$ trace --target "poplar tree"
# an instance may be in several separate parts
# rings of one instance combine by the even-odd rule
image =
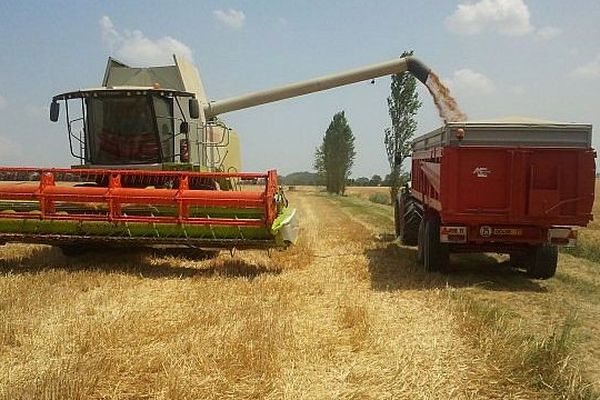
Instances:
[[[410,142],[417,128],[417,122],[415,118],[418,110],[421,106],[416,89],[417,82],[414,76],[408,72],[391,75],[391,93],[387,100],[388,108],[391,121],[391,127],[385,130],[384,142],[391,171],[389,176],[391,189],[392,203],[393,205],[401,185],[402,167],[403,162],[410,155]],[[402,52],[402,57],[413,55],[413,50]]]
[[[327,192],[335,194],[344,194],[348,177],[349,178],[356,154],[354,144],[354,136],[346,118],[344,111],[340,111],[334,115],[330,124],[326,131],[320,146],[316,148],[314,166],[315,170],[325,178]]]

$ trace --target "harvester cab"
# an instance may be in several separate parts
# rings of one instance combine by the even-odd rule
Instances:
[[[66,93],[55,96],[51,104],[51,120],[57,122],[59,117],[60,101],[64,101],[71,155],[80,161],[81,165],[106,167],[138,165],[150,167],[173,163],[187,163],[198,164],[199,160],[190,159],[189,143],[191,139],[197,143],[196,130],[190,132],[190,119],[198,120],[199,114],[198,102],[193,93],[160,88],[158,84],[151,88],[143,87],[125,87],[92,89]],[[73,105],[69,106],[69,100],[74,100],[80,107],[76,117],[71,116]],[[182,103],[188,107],[188,113],[183,112]]]
[[[57,122],[63,103],[71,152],[80,163],[69,169],[19,168],[0,168],[0,243],[10,241],[44,243],[77,250],[81,245],[96,244],[116,246],[149,245],[207,248],[285,248],[297,239],[298,225],[295,209],[289,208],[284,194],[278,185],[276,172],[258,173],[241,173],[238,135],[216,118],[220,114],[407,71],[426,84],[430,70],[414,57],[406,57],[271,89],[212,102],[208,101],[196,67],[174,56],[174,65],[135,69],[109,57],[101,88],[68,92],[54,96],[50,108],[50,119]]]
[[[50,108],[50,120],[57,121],[63,103],[71,153],[83,168],[127,168],[158,170],[174,170],[235,172],[240,170],[240,154],[237,134],[215,118],[209,120],[205,117],[203,107],[207,102],[196,67],[174,56],[175,65],[159,67],[135,68],[109,58],[101,88],[75,91],[54,96]]]

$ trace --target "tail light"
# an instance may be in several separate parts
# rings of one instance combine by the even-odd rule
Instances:
[[[548,236],[550,243],[563,246],[570,247],[574,247],[577,242],[577,231],[573,229],[569,228],[555,228],[557,227],[548,229]]]

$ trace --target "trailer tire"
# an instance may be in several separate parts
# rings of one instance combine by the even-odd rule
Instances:
[[[530,251],[526,268],[527,275],[532,278],[539,279],[547,279],[554,276],[557,268],[558,254],[558,247],[549,243],[544,243],[544,244],[532,247]]]
[[[408,188],[404,187],[401,189],[395,204],[394,210],[396,235],[400,238],[402,244],[407,245],[414,246],[418,244],[418,232],[420,223],[422,219],[415,200],[410,194]]]
[[[526,254],[520,253],[510,253],[510,263],[513,268],[526,268],[528,263],[528,257]]]
[[[417,251],[416,260],[419,265],[423,265],[424,261],[424,251],[425,229],[425,219],[423,218],[420,223],[419,225],[418,232],[418,238]]]
[[[440,242],[440,221],[439,216],[435,215],[426,219],[423,244],[423,265],[426,272],[446,271],[449,263],[449,250],[448,245]]]

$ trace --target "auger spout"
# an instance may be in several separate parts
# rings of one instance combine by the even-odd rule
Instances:
[[[417,58],[410,56],[371,65],[294,83],[267,90],[256,92],[204,104],[204,112],[207,120],[221,114],[291,98],[367,80],[408,71],[425,84],[431,70]]]

